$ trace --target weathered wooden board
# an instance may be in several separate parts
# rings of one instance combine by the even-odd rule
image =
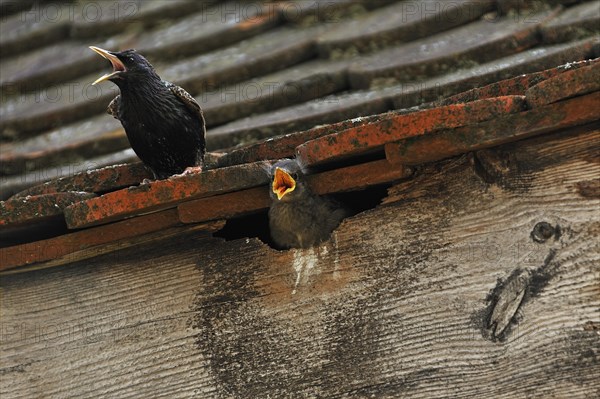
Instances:
[[[415,179],[392,188],[385,205],[346,220],[328,243],[310,250],[277,252],[253,238],[227,242],[193,233],[122,250],[65,266],[1,278],[0,394],[2,398],[66,397],[241,398],[339,398],[534,397],[587,398],[600,396],[600,244],[599,131],[580,130],[516,143],[422,168]],[[498,323],[495,330],[488,327],[492,313]]]

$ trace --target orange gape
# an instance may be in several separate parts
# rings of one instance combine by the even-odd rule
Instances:
[[[273,192],[277,195],[278,200],[280,200],[288,193],[294,191],[296,184],[295,180],[286,172],[280,168],[276,168],[275,175],[273,181],[272,188]]]

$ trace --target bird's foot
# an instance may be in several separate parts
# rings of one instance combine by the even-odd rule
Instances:
[[[203,169],[202,166],[195,166],[191,167],[188,167],[180,174],[176,176],[185,176],[187,175],[201,173]]]
[[[146,178],[145,177],[141,183],[142,185],[149,184],[152,182],[153,182],[153,180]]]

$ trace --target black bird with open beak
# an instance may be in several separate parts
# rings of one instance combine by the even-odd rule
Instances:
[[[107,110],[109,114],[121,121],[132,148],[138,156],[152,171],[156,179],[163,179],[175,174],[201,170],[203,165],[205,150],[205,122],[201,108],[194,98],[183,89],[171,83],[162,80],[148,61],[134,50],[127,50],[120,52],[114,52],[91,46],[91,49],[109,61],[113,68],[112,72],[104,75],[95,81],[94,85],[109,79],[120,88],[120,93],[109,105]]]
[[[346,215],[346,211],[331,199],[314,194],[310,189],[305,180],[303,171],[297,161],[292,159],[284,159],[273,165],[270,171],[272,181],[270,189],[271,203],[269,211],[269,224],[271,236],[277,246],[283,248],[308,248],[318,244],[328,239],[332,232],[340,223]]]

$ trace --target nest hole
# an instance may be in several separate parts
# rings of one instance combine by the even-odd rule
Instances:
[[[257,238],[270,247],[278,250],[282,249],[275,245],[270,235],[269,228],[268,209],[260,212],[248,215],[238,217],[227,220],[226,225],[219,231],[213,234],[215,237],[219,237],[229,241],[247,238]],[[376,208],[387,195],[387,191],[389,184],[370,187],[363,190],[345,193],[340,193],[329,196],[337,201],[349,211],[349,218],[361,213]]]

